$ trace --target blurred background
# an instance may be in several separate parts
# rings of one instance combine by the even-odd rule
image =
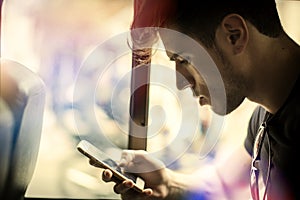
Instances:
[[[25,1],[9,0],[3,5],[2,56],[21,63],[40,75],[46,84],[47,95],[42,137],[38,161],[34,175],[26,194],[31,197],[98,198],[114,198],[118,196],[112,192],[112,184],[102,182],[100,178],[101,170],[90,166],[87,159],[76,150],[77,143],[82,139],[87,139],[117,160],[121,149],[127,148],[129,110],[129,89],[131,62],[130,48],[124,55],[117,55],[116,45],[108,41],[120,35],[126,34],[129,30],[133,14],[133,0],[31,0]],[[158,84],[160,79],[166,85],[152,84],[150,91],[150,98],[148,151],[152,152],[166,163],[169,167],[179,171],[191,171],[206,163],[225,156],[242,143],[246,133],[247,123],[256,104],[252,102],[246,101],[235,111],[221,120],[222,124],[218,141],[204,157],[199,156],[200,147],[205,140],[206,133],[214,125],[212,119],[213,114],[205,107],[200,107],[189,90],[177,91],[175,87],[175,73],[163,75],[154,70],[150,74]],[[300,1],[277,1],[280,15],[285,29],[296,42],[300,43],[300,27],[297,22],[300,18]],[[153,64],[165,66],[168,72],[174,70],[174,63],[170,62],[163,51],[157,50],[152,59]],[[108,67],[103,69],[100,79],[98,75],[101,62],[107,56],[119,56]],[[84,105],[91,89],[96,92],[91,111],[79,105]],[[97,64],[88,66],[85,71],[81,71],[82,67],[90,61],[92,52],[98,52]],[[186,120],[181,119],[180,112],[183,104],[188,113],[200,113],[196,115],[191,114],[187,116]],[[178,126],[184,127],[185,133],[178,134]],[[79,78],[83,83],[74,90]],[[90,81],[96,82],[96,87],[90,88]]]

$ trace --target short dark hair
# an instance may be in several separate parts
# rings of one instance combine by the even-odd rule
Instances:
[[[189,0],[178,0],[176,15],[173,21],[170,17],[169,23],[173,23],[179,26],[180,30],[186,34],[196,32],[193,36],[200,40],[205,46],[212,46],[214,39],[216,29],[226,15],[233,13],[238,14],[255,26],[258,31],[263,34],[270,37],[278,37],[283,30],[280,21],[275,0],[259,0],[261,1],[254,0],[250,1],[236,0],[225,0],[205,2],[203,5],[197,6],[197,1]]]
[[[278,37],[283,31],[278,13],[275,0],[221,0],[217,1],[213,0],[206,1],[199,5],[200,1],[194,0],[137,0],[145,5],[138,10],[135,10],[136,13],[140,13],[135,15],[136,18],[140,17],[140,19],[134,19],[133,27],[139,21],[144,20],[141,13],[147,13],[147,18],[148,24],[143,24],[143,26],[149,26],[168,27],[175,25],[179,30],[179,31],[197,39],[202,42],[205,46],[210,47],[214,44],[215,34],[217,27],[225,16],[231,13],[238,14],[255,26],[260,33],[270,37]],[[147,6],[145,2],[149,2]],[[165,5],[169,2],[169,6]]]

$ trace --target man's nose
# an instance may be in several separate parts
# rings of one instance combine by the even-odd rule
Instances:
[[[178,90],[183,90],[189,87],[192,87],[192,85],[187,79],[184,75],[177,71],[176,72],[176,85]]]

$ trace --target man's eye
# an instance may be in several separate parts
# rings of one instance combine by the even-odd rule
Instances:
[[[183,58],[178,56],[177,59],[177,61],[181,64],[190,64],[190,60],[188,59]]]
[[[183,60],[177,60],[181,63],[179,64],[189,64],[189,61],[185,59],[181,59]]]

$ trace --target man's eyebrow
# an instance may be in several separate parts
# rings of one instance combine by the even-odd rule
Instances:
[[[170,51],[166,50],[166,53],[168,57],[169,57],[171,61],[174,61],[178,59],[182,61],[184,60],[188,62],[192,61],[191,60],[191,57],[188,55],[184,55],[184,53],[182,52],[175,53]]]
[[[170,51],[166,51],[167,55],[170,59],[175,59],[179,57],[183,57],[179,54],[181,53],[175,53]]]

